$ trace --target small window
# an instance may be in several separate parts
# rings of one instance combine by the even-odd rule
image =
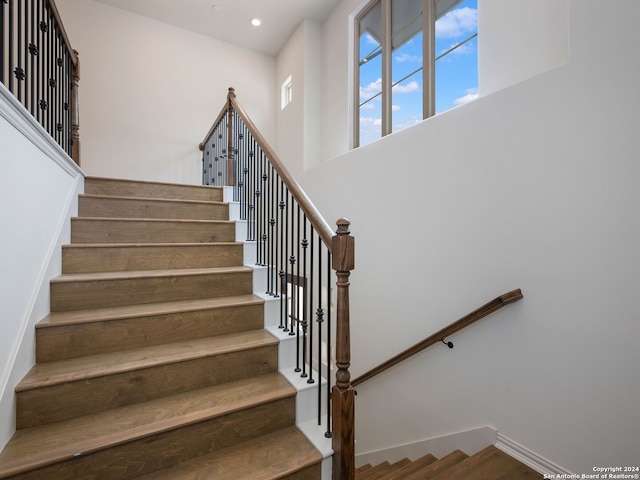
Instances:
[[[281,86],[281,109],[284,109],[292,100],[292,78],[290,75]]]

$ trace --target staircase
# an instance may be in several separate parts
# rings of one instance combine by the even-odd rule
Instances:
[[[180,479],[319,479],[322,457],[296,427],[296,391],[278,372],[278,341],[264,329],[264,301],[253,295],[252,269],[243,265],[243,244],[235,242],[235,224],[229,220],[228,204],[222,203],[222,190],[215,188],[88,178],[79,201],[79,217],[72,219],[71,244],[63,247],[63,274],[51,281],[51,314],[36,326],[36,364],[16,388],[16,433],[0,456],[0,478],[73,480]]]
[[[356,480],[499,480],[511,480],[542,479],[543,475],[516,460],[493,446],[490,446],[470,457],[458,450],[438,460],[433,455],[427,455],[414,461],[404,459],[392,464],[384,462],[375,466],[368,464],[359,467],[356,472]]]

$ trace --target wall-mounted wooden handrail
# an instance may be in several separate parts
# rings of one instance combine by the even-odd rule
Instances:
[[[351,383],[353,388],[386,370],[398,364],[433,345],[442,341],[450,336],[494,312],[507,305],[523,298],[523,294],[519,288],[500,296],[489,302],[418,343],[413,346],[354,379]]]

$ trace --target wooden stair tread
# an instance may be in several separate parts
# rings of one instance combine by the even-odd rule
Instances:
[[[234,266],[232,267],[194,268],[184,269],[141,270],[135,271],[113,272],[82,273],[76,274],[63,274],[56,277],[51,280],[51,284],[61,284],[65,283],[86,281],[88,282],[95,281],[114,280],[159,277],[183,277],[221,273],[230,273],[251,272],[252,268],[245,266]]]
[[[119,201],[141,201],[153,203],[156,202],[159,204],[164,203],[183,203],[191,205],[196,205],[200,204],[209,205],[227,205],[227,203],[225,202],[209,200],[197,200],[177,198],[148,197],[142,196],[126,196],[118,195],[96,194],[80,194],[78,198],[95,199],[101,199]]]
[[[286,429],[256,438],[228,448],[184,462],[173,467],[157,471],[147,475],[139,477],[139,480],[193,480],[204,479],[227,480],[274,480],[283,478],[296,472],[321,462],[323,457],[310,443],[296,427],[291,427]]]
[[[101,322],[131,318],[202,310],[206,309],[258,304],[262,304],[265,300],[250,294],[235,296],[168,302],[127,306],[107,307],[97,309],[57,312],[52,312],[42,320],[36,324],[36,329],[95,322]]]
[[[489,478],[500,480],[542,479],[543,475],[539,473],[498,449],[492,445],[479,452],[433,477],[432,480],[480,480]]]
[[[65,382],[85,380],[91,378],[116,374],[163,364],[176,363],[184,360],[219,355],[267,346],[277,345],[278,340],[265,330],[255,330],[169,344],[153,346],[132,350],[108,353],[49,362],[35,365],[16,388],[17,392],[54,385]]]
[[[428,454],[413,461],[408,464],[397,470],[397,473],[389,476],[388,478],[392,479],[405,480],[409,476],[416,472],[420,471],[427,466],[432,464],[437,461],[437,458],[430,454]]]
[[[279,374],[275,372],[259,376],[187,392],[79,417],[55,423],[17,431],[12,440],[0,455],[0,478],[81,455],[197,422],[239,411],[243,409],[295,395],[295,389]]]
[[[91,220],[89,221],[112,222],[130,222],[167,223],[171,224],[175,223],[182,224],[188,224],[192,223],[199,224],[209,224],[213,225],[220,224],[233,224],[236,222],[232,220],[214,220],[192,219],[175,219],[153,218],[141,218],[119,217],[102,217],[82,216],[80,217],[73,217],[72,221],[76,220],[84,221]]]
[[[229,246],[242,245],[244,242],[199,242],[151,243],[134,243],[130,242],[116,243],[88,243],[74,244],[76,243],[62,245],[62,249],[80,249],[103,248],[112,248],[110,249],[137,247],[151,247],[155,248],[164,247],[201,247],[220,246],[224,245]]]
[[[418,470],[406,475],[402,480],[425,480],[430,479],[441,472],[446,470],[452,466],[468,458],[466,454],[459,450],[453,452],[433,462],[423,466]]]
[[[156,181],[123,179],[121,178],[101,177],[87,176],[85,179],[85,190],[91,190],[100,189],[100,183],[103,190],[106,185],[107,189],[111,190],[115,187],[121,186],[138,187],[144,187],[147,192],[159,186],[161,191],[164,186],[173,189],[184,190],[209,193],[210,190],[218,191],[222,190],[222,187],[198,185]]]
[[[391,462],[385,461],[376,465],[362,473],[358,478],[360,480],[371,480],[375,479],[380,478],[381,475],[391,471],[392,467]]]

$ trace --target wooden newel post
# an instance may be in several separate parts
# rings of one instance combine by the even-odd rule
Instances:
[[[227,160],[227,169],[226,186],[234,186],[234,160],[233,137],[233,108],[231,100],[236,98],[234,87],[230,87],[228,93],[228,117]]]
[[[332,268],[336,271],[337,279],[337,317],[336,340],[336,382],[332,390],[332,405],[333,413],[332,418],[333,436],[332,443],[334,452],[333,459],[333,480],[353,480],[355,476],[355,462],[354,407],[355,391],[351,388],[350,361],[349,276],[354,267],[354,251],[355,239],[350,234],[349,228],[350,222],[345,219],[339,219],[337,223],[338,229],[332,240]]]
[[[74,51],[77,61],[73,66],[72,77],[71,100],[71,157],[77,165],[80,165],[80,150],[79,117],[79,92],[80,70],[79,56],[77,51]]]

